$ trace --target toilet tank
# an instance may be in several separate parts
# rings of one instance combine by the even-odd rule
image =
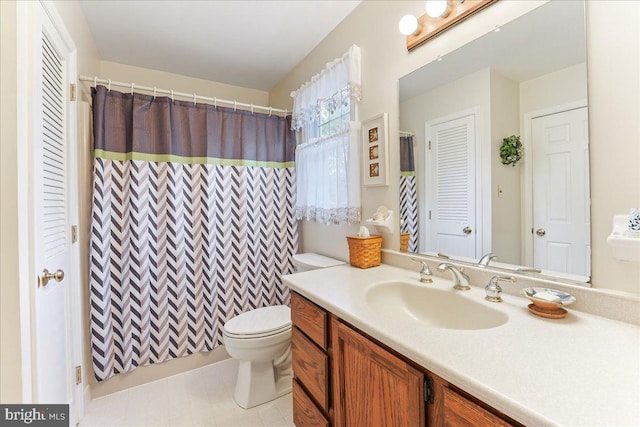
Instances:
[[[331,267],[344,264],[346,262],[335,259],[314,253],[301,253],[293,255],[294,264],[296,268],[296,272],[300,272],[313,270],[318,269]]]

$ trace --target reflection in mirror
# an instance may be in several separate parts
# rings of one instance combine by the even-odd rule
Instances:
[[[590,274],[590,222],[586,61],[584,3],[579,1],[547,2],[521,17],[400,79],[400,148],[401,166],[400,193],[401,249],[423,253],[443,253],[457,259],[475,261],[491,251],[499,257],[491,265],[539,268],[544,274],[588,282]],[[523,147],[522,159],[515,163],[503,165],[499,148],[512,136],[520,137]]]

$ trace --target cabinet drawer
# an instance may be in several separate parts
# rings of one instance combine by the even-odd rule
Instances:
[[[326,350],[328,346],[327,331],[327,312],[313,303],[307,300],[294,292],[291,295],[291,311],[292,323],[298,327],[302,331],[318,345],[322,348]]]
[[[322,413],[311,400],[300,386],[297,380],[294,379],[292,384],[293,390],[293,420],[296,427],[328,427],[329,423]]]
[[[292,330],[292,365],[295,378],[304,385],[308,392],[325,411],[329,410],[328,375],[328,356],[302,333],[295,326]]]
[[[444,388],[444,412],[445,426],[457,427],[473,425],[481,426],[500,426],[504,427],[512,425],[459,394],[448,388]]]

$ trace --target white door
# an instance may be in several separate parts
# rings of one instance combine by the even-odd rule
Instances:
[[[585,276],[590,275],[590,210],[589,187],[588,137],[587,106],[585,107],[532,119],[533,180],[533,215],[534,267],[543,269]]]
[[[72,269],[71,226],[70,162],[70,139],[74,134],[71,106],[69,97],[70,79],[75,76],[75,52],[69,50],[68,43],[64,41],[41,3],[33,3],[33,31],[31,35],[31,62],[33,95],[31,107],[32,118],[31,161],[33,176],[31,209],[34,265],[37,276],[34,281],[33,319],[34,349],[34,402],[45,404],[70,404],[73,424],[74,410],[74,395],[71,323],[70,297]],[[50,279],[43,270],[49,270]]]
[[[428,190],[427,223],[427,234],[426,250],[430,252],[441,252],[446,254],[472,258],[476,258],[476,241],[477,237],[476,220],[475,149],[476,144],[475,115],[473,114],[449,120],[426,124],[426,134],[431,148],[427,150],[429,171],[426,175],[429,183],[425,186]]]

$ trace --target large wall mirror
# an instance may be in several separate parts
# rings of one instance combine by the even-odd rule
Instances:
[[[498,256],[491,264],[539,270],[544,274],[588,283],[590,275],[590,216],[587,81],[584,2],[579,1],[551,1],[400,79],[400,155],[401,161],[400,196],[401,250],[431,254],[441,254],[466,261],[477,260],[489,252]],[[504,165],[500,147],[517,144],[518,139],[523,146],[520,161]]]

